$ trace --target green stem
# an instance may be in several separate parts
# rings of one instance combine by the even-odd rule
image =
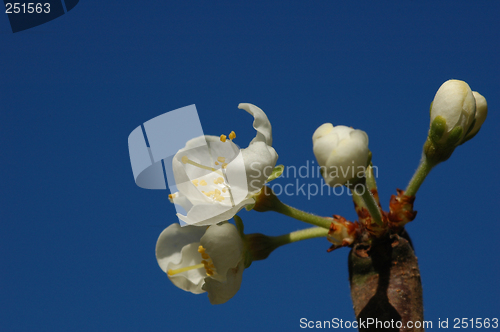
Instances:
[[[328,230],[320,227],[314,227],[292,232],[291,233],[278,236],[274,236],[270,237],[277,247],[287,244],[308,239],[316,238],[321,237],[326,237],[328,234]]]
[[[368,167],[366,173],[365,171],[366,177],[366,184],[369,190],[376,189],[377,189],[377,186],[375,177],[373,173],[373,166],[370,164]]]
[[[356,190],[351,189],[351,191],[354,203],[359,207],[366,207],[366,206],[363,199],[356,191]]]
[[[428,174],[429,174],[431,170],[436,164],[430,162],[424,154],[419,165],[405,191],[405,196],[415,196],[418,190]]]
[[[307,223],[324,228],[329,229],[332,222],[332,220],[305,212],[292,207],[285,204],[278,200],[273,207],[273,210],[277,212]]]
[[[268,236],[258,233],[249,234],[244,236],[244,240],[246,249],[245,260],[245,267],[251,266],[251,262],[265,259],[277,248],[284,245],[303,240],[321,237],[327,237],[329,230],[319,227],[313,227],[311,228],[305,229],[278,236]]]
[[[354,191],[363,198],[365,205],[371,216],[373,221],[380,226],[383,226],[382,216],[379,208],[378,204],[368,188],[367,189],[366,183],[360,182],[354,187]],[[358,184],[362,184],[362,189],[358,188]]]

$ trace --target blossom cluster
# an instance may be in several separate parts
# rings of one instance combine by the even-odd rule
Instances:
[[[333,214],[333,218],[312,215],[283,204],[276,196],[282,193],[265,184],[283,174],[285,167],[281,165],[275,168],[278,156],[272,145],[272,127],[267,115],[257,106],[246,103],[237,106],[254,116],[253,126],[257,134],[245,149],[233,143],[236,136],[234,131],[227,135],[213,136],[204,135],[191,139],[172,158],[172,168],[177,190],[168,197],[178,208],[177,216],[183,225],[175,223],[167,227],[159,236],[156,246],[157,263],[176,287],[195,294],[207,293],[211,304],[225,303],[237,293],[240,287],[244,270],[255,260],[265,259],[277,247],[300,240],[323,236],[333,244],[328,251],[343,247],[355,245],[356,241],[371,240],[402,229],[404,225],[415,218],[416,213],[413,209],[414,195],[433,166],[449,158],[455,148],[469,140],[477,134],[485,120],[488,112],[486,100],[480,93],[471,90],[467,83],[457,80],[448,80],[438,89],[430,108],[430,127],[421,162],[413,178],[405,191],[398,189],[398,195],[391,199],[389,212],[383,212],[378,196],[368,136],[364,131],[350,127],[325,123],[318,127],[312,137],[313,152],[319,165],[318,169],[329,188],[346,188],[351,194],[360,221],[351,222],[340,216]],[[260,233],[244,235],[242,220],[236,214],[243,208],[259,212],[274,211],[317,226],[276,237],[271,237]],[[308,198],[311,196],[310,190],[313,185],[318,193],[316,184],[308,184]],[[303,190],[297,179],[297,194]],[[288,196],[288,187],[294,185],[289,183],[283,189]],[[236,221],[236,226],[228,221],[232,218]]]
[[[272,145],[272,127],[265,113],[255,105],[245,103],[238,106],[255,117],[253,125],[257,133],[247,148],[240,149],[232,140],[237,136],[234,132],[219,137],[207,135],[195,138],[187,142],[184,148],[179,150],[173,159],[172,166],[178,192],[170,195],[171,202],[179,205],[186,211],[185,215],[178,213],[177,217],[188,225],[183,227],[178,224],[172,224],[161,233],[156,246],[156,256],[159,265],[175,286],[195,294],[206,292],[212,305],[224,303],[234,296],[239,289],[245,267],[245,247],[242,236],[233,224],[226,222],[243,208],[255,203],[255,196],[265,184],[270,174],[264,170],[273,170],[278,156]]]

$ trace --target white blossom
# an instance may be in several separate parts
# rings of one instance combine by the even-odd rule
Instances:
[[[266,182],[276,163],[278,156],[272,145],[272,130],[271,125],[265,113],[259,108],[251,104],[239,104],[239,108],[245,110],[254,117],[253,125],[257,132],[256,137],[252,140],[247,148],[241,149],[233,142],[235,135],[233,131],[229,136],[229,140],[224,134],[220,137],[212,136],[201,136],[188,141],[183,149],[179,150],[173,159],[172,166],[178,192],[170,195],[171,201],[183,208],[184,212],[178,212],[177,216],[185,223],[198,226],[214,224],[229,219],[245,206],[255,203],[253,195],[259,192]]]
[[[332,186],[345,184],[352,179],[362,175],[367,165],[369,156],[368,141],[368,136],[364,131],[355,129],[340,125],[335,127],[330,123],[325,123],[318,128],[313,135],[313,150],[326,183]]]
[[[244,270],[243,247],[243,242],[235,226],[227,222],[208,227],[188,226],[182,227],[178,224],[172,224],[161,233],[156,244],[156,255],[159,266],[167,275],[174,285],[186,291],[196,294],[207,292],[211,304],[218,304],[225,303],[236,294],[240,287]]]

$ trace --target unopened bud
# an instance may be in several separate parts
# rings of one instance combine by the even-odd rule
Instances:
[[[457,146],[473,123],[475,118],[476,108],[476,104],[475,99],[469,86],[466,82],[458,80],[447,80],[438,90],[431,105],[431,109],[430,113],[431,121],[429,136],[436,144],[444,146]]]
[[[326,183],[331,186],[339,185],[343,185],[357,177],[361,170],[365,170],[369,162],[368,135],[363,131],[340,125],[335,127],[330,123],[326,123],[317,128],[313,136],[313,150],[320,167],[321,172]]]
[[[486,99],[482,95],[475,91],[472,92],[476,102],[476,108],[475,121],[473,126],[467,134],[462,142],[462,144],[467,141],[474,137],[479,131],[487,116],[488,110],[487,103]]]

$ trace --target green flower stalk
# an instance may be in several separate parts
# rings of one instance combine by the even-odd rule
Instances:
[[[259,195],[255,196],[256,202],[252,209],[258,212],[263,212],[274,211],[286,215],[290,217],[328,230],[328,240],[336,246],[338,247],[352,244],[358,235],[357,226],[351,222],[340,220],[337,218],[323,217],[308,213],[295,208],[281,202],[269,186],[264,186]]]
[[[248,255],[246,266],[247,267],[254,261],[266,259],[270,254],[272,252],[279,247],[296,242],[314,238],[325,237],[328,235],[329,230],[319,227],[314,227],[296,231],[278,236],[268,236],[258,233],[249,234],[244,236],[244,241],[247,249]]]

